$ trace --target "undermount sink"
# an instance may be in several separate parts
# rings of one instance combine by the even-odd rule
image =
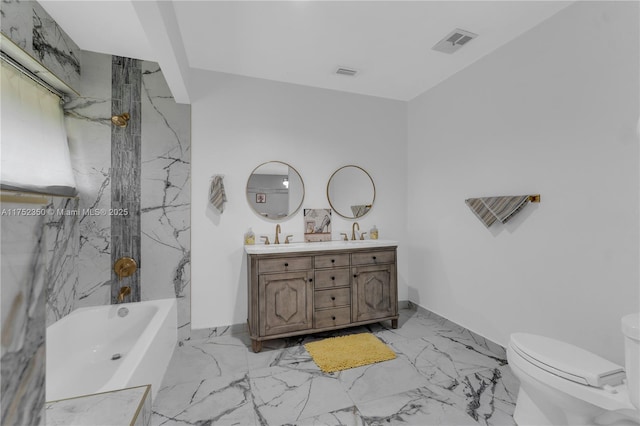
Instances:
[[[286,244],[272,244],[266,245],[262,244],[256,245],[245,245],[245,252],[249,254],[282,253],[310,251],[323,250],[337,250],[352,249],[356,247],[368,248],[381,247],[394,247],[398,245],[398,241],[388,240],[373,240],[367,239],[365,240],[352,240],[346,241],[342,240],[322,242],[297,242]]]

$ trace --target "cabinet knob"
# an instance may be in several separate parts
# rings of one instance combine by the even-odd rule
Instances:
[[[332,275],[331,280],[335,280],[335,276],[333,276]]]
[[[357,278],[357,274],[354,274],[353,277],[356,278]]]
[[[376,260],[376,256],[371,257],[374,259],[372,260]]]
[[[331,263],[335,263],[335,259],[331,259]]]
[[[331,300],[334,301],[335,301],[335,296],[331,296]]]
[[[313,279],[311,278],[309,278],[309,282],[313,282]]]
[[[284,266],[287,267],[290,265],[287,263],[285,263]]]
[[[334,320],[335,322],[336,318],[335,316],[334,316],[332,316],[332,320]]]

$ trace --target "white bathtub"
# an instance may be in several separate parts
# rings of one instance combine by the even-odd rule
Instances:
[[[76,310],[47,328],[46,351],[46,400],[50,401],[147,384],[152,384],[152,399],[156,396],[172,355],[177,339],[177,311],[175,298],[152,301],[82,308]],[[125,316],[119,316],[118,311],[124,308],[129,311]]]

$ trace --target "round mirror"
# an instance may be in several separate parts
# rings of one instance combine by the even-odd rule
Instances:
[[[246,192],[248,203],[258,215],[268,219],[282,219],[294,214],[301,207],[304,197],[304,184],[300,175],[295,169],[286,163],[278,161],[272,161],[261,164],[254,169],[247,182]]]
[[[353,219],[362,217],[372,208],[375,198],[375,186],[372,178],[365,170],[360,167],[352,165],[347,165],[335,171],[329,180],[327,187],[327,194],[328,200],[333,210],[342,217]]]

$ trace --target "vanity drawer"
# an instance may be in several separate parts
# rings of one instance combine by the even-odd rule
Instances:
[[[342,269],[324,270],[315,270],[315,289],[330,288],[334,287],[349,286],[350,284],[350,276],[348,268],[340,268]]]
[[[267,273],[284,272],[304,270],[308,270],[312,269],[312,258],[310,257],[293,257],[283,258],[261,259],[258,262],[258,269],[260,274]]]
[[[314,305],[315,309],[329,308],[350,305],[350,298],[351,288],[347,287],[345,288],[341,288],[321,290],[316,290],[314,294]]]
[[[391,263],[395,263],[395,251],[374,251],[376,252],[356,253],[352,253],[352,265],[370,265]]]
[[[322,268],[329,268],[349,266],[349,254],[333,254],[331,255],[325,255],[315,256],[315,268],[319,269]]]
[[[349,324],[351,321],[351,307],[340,307],[342,308],[327,309],[325,310],[315,311],[314,316],[314,328],[322,328]]]

